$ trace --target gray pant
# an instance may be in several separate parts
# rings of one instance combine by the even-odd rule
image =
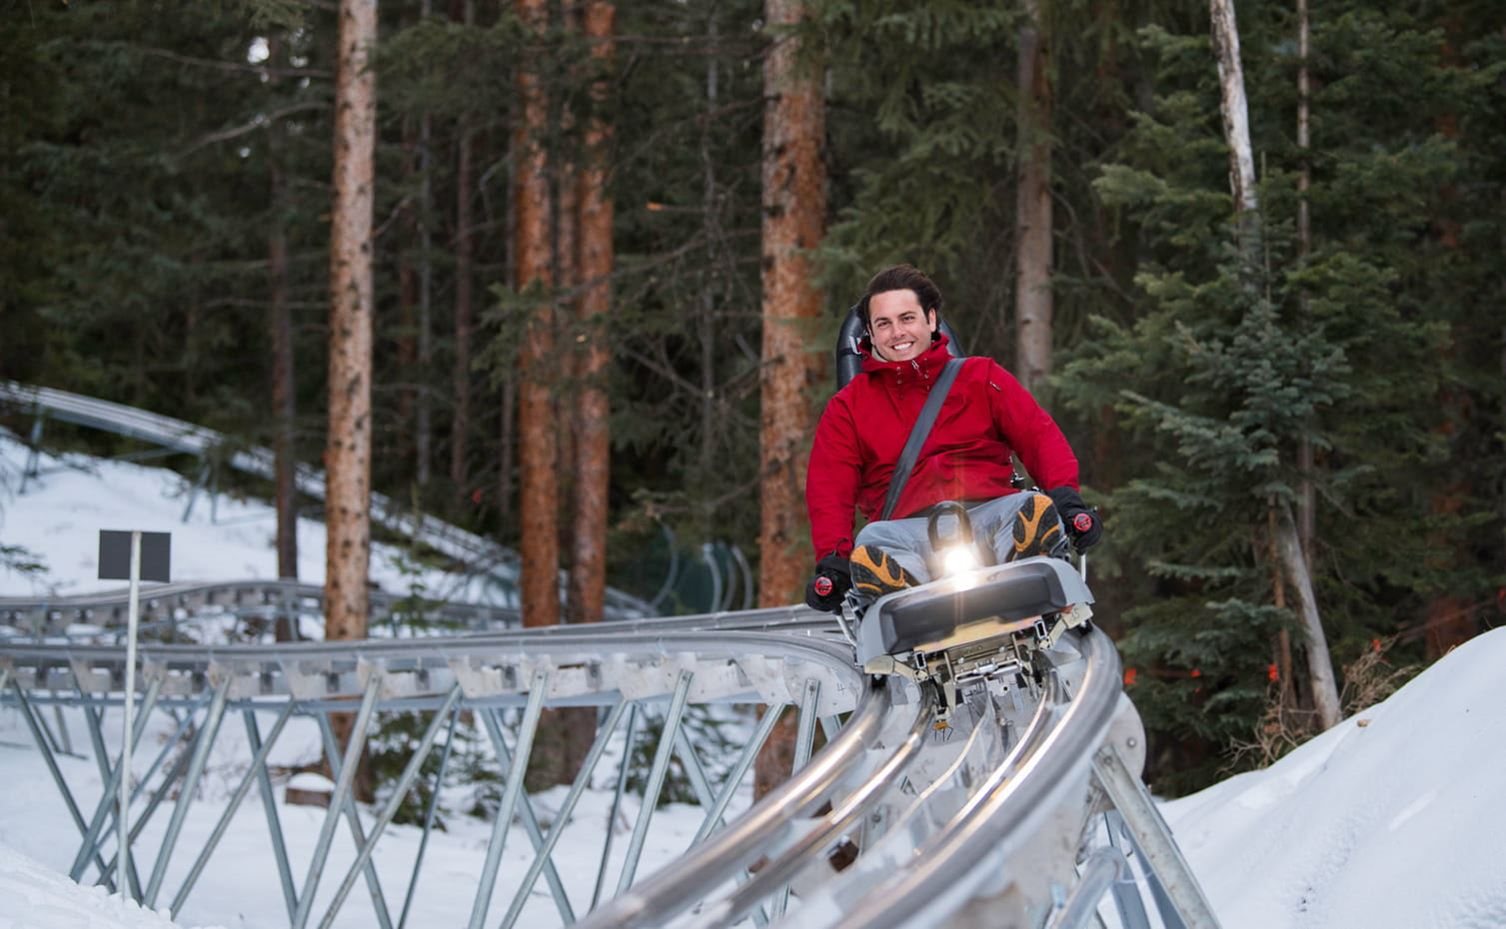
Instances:
[[[919,516],[869,523],[859,531],[854,541],[855,546],[873,545],[889,555],[922,584],[936,577],[928,531],[929,517]],[[1030,491],[1011,494],[966,507],[979,557],[983,564],[1000,564],[1012,550],[1015,517],[1032,496]],[[943,541],[956,531],[954,517],[942,516],[938,524],[938,531]],[[1063,526],[1058,536],[1063,554],[1068,544]]]

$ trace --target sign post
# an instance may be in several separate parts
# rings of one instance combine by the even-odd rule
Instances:
[[[131,784],[131,765],[133,749],[133,707],[139,611],[139,583],[142,579],[166,582],[170,580],[170,533],[158,532],[101,530],[99,540],[99,578],[104,579],[129,579],[127,650],[124,679],[124,712],[117,824],[118,845],[117,858],[118,869],[117,886],[123,898],[128,897],[129,831],[128,813]]]

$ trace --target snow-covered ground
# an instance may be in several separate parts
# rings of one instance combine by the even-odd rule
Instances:
[[[66,876],[78,846],[78,833],[17,712],[0,709],[0,929],[168,929],[169,921],[105,896],[102,889],[71,884]],[[289,921],[263,809],[253,787],[177,918],[180,926],[278,927]],[[453,787],[444,794],[445,831],[433,833],[425,851],[408,926],[463,926],[467,924],[492,828],[490,823],[465,815],[470,789]],[[162,908],[171,901],[242,777],[250,754],[239,719],[227,719],[211,752],[206,786],[191,808],[156,903]],[[602,760],[552,856],[579,916],[593,897],[619,753]],[[390,825],[375,849],[374,860],[394,925],[401,913],[423,832],[417,825]],[[293,884],[303,889],[326,810],[283,803],[286,776],[274,778],[279,824],[286,840]],[[682,853],[702,821],[699,808],[675,804],[655,811],[638,874],[646,874]],[[499,925],[535,855],[520,821],[515,818],[507,838],[486,926]],[[309,925],[317,925],[354,858],[354,845],[342,822],[321,876]],[[293,719],[272,755],[273,767],[319,759],[317,730],[309,720]],[[102,788],[96,765],[83,746],[83,754],[58,758],[86,818],[94,809]],[[615,838],[603,897],[612,896],[640,807],[636,799],[626,796],[613,824]],[[338,929],[362,929],[377,925],[365,881],[358,881],[333,924]],[[542,877],[534,887],[518,926],[555,927],[562,921]],[[138,843],[148,856],[136,861],[143,883],[148,879],[171,812],[171,801],[153,817]],[[559,786],[530,798],[543,830],[548,831],[568,789]],[[142,770],[170,732],[168,725],[157,725],[136,767]],[[84,721],[75,712],[68,720],[75,739],[82,739]],[[268,713],[259,720],[264,735],[274,719]],[[119,713],[106,717],[118,729]],[[70,913],[88,913],[88,919],[66,917]],[[362,814],[368,833],[373,816]]]
[[[1499,929],[1506,926],[1506,661],[1506,630],[1496,630],[1459,648],[1386,701],[1314,740],[1266,771],[1240,775],[1162,809],[1226,929]],[[88,462],[87,470],[52,473],[14,497],[21,448],[0,434],[0,524],[0,543],[25,546],[46,558],[50,575],[41,579],[0,576],[0,595],[43,589],[74,593],[109,585],[94,578],[95,532],[100,528],[143,528],[174,532],[174,577],[213,579],[273,576],[272,516],[259,504],[220,501],[220,525],[209,524],[202,500],[190,525],[181,525],[183,483],[165,472],[109,462]],[[0,929],[170,929],[167,919],[68,881],[66,874],[78,839],[66,809],[15,711],[0,711],[0,919]],[[253,791],[177,924],[184,926],[278,926],[288,920],[265,830],[265,820]],[[482,822],[455,814],[429,844],[416,909],[427,917],[409,925],[457,925],[467,919],[489,828]],[[589,791],[555,857],[575,900],[590,900],[610,792]],[[248,757],[226,726],[213,757],[208,799],[192,807],[173,867],[180,875],[207,835],[237,777],[236,758]],[[399,911],[421,832],[401,825],[384,837],[376,862],[394,912]],[[700,824],[696,810],[672,806],[658,813],[641,874],[671,859]],[[279,805],[292,856],[294,880],[300,884],[324,811]],[[525,837],[516,827],[510,836],[488,925],[497,925],[514,881],[533,859]],[[280,743],[274,761],[291,764],[317,756],[315,731],[295,723]],[[299,528],[305,580],[322,579],[322,527],[309,522]],[[534,892],[521,925],[557,925],[560,919],[541,884]],[[377,581],[401,591],[409,578],[390,553],[374,559]],[[351,857],[348,844],[333,857],[321,883],[321,897],[334,889]],[[352,900],[335,925],[370,926],[371,910]],[[93,760],[63,756],[75,783],[89,783]],[[563,788],[533,798],[544,816],[562,800]],[[79,801],[90,810],[100,785],[97,772]],[[637,809],[629,805],[614,826],[625,833]],[[143,844],[154,849],[163,824],[157,822]],[[617,767],[609,758],[597,779],[603,783]],[[262,889],[252,897],[237,891],[249,884]]]
[[[1295,750],[1269,769],[1233,777],[1199,793],[1165,805],[1163,811],[1226,927],[1413,929],[1502,929],[1506,922],[1506,629],[1496,629],[1459,647],[1386,700]]]
[[[98,534],[101,529],[170,532],[172,579],[214,581],[277,578],[275,512],[263,501],[239,499],[227,494],[194,493],[192,483],[171,470],[73,454],[57,457],[43,453],[37,466],[42,476],[22,479],[29,452],[14,435],[0,428],[0,544],[23,547],[45,566],[46,571],[36,574],[0,569],[0,596],[66,595],[124,587],[123,581],[98,581]],[[385,591],[402,597],[421,585],[425,597],[503,604],[505,599],[478,578],[448,574],[416,563],[404,549],[380,543],[373,545],[370,577]],[[324,581],[326,537],[323,523],[303,517],[297,526],[299,580],[319,586]]]
[[[174,924],[164,915],[143,908],[116,895],[109,895],[103,886],[84,887],[74,883],[64,874],[4,844],[0,844],[0,929],[148,929],[173,929]]]

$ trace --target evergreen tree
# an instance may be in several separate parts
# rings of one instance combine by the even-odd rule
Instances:
[[[753,555],[758,534],[759,332],[758,230],[762,36],[754,29],[763,5],[755,0],[708,4],[646,3],[623,5],[619,12],[619,78],[612,99],[615,131],[610,186],[616,205],[615,305],[610,334],[618,373],[612,382],[613,494],[617,534],[607,549],[619,574],[641,557],[644,537],[660,537],[660,522],[693,551],[700,542],[727,537]],[[648,582],[651,594],[663,578],[662,572]]]
[[[1271,515],[1290,503],[1303,476],[1316,482],[1319,504],[1317,550],[1311,554],[1325,616],[1340,661],[1406,622],[1407,609],[1388,609],[1401,591],[1422,592],[1471,585],[1471,567],[1428,557],[1428,548],[1463,528],[1460,521],[1426,516],[1426,472],[1448,464],[1435,425],[1446,331],[1428,296],[1437,292],[1419,265],[1420,254],[1439,248],[1426,217],[1455,169],[1449,146],[1425,116],[1448,96],[1437,47],[1419,25],[1360,4],[1342,14],[1330,8],[1312,23],[1318,62],[1312,188],[1313,251],[1301,262],[1294,246],[1296,161],[1287,129],[1296,94],[1284,16],[1262,7],[1242,21],[1255,146],[1265,167],[1260,193],[1266,236],[1253,288],[1228,226],[1230,214],[1208,39],[1149,29],[1143,35],[1162,89],[1151,109],[1137,114],[1120,163],[1105,165],[1098,188],[1107,203],[1136,218],[1145,257],[1138,275],[1139,315],[1129,324],[1104,318],[1067,373],[1072,396],[1086,410],[1111,401],[1151,458],[1141,476],[1107,497],[1123,581],[1141,591],[1122,644],[1127,664],[1141,672],[1131,692],[1164,753],[1174,742],[1194,758],[1163,754],[1152,762],[1170,789],[1202,783],[1254,731],[1272,673],[1287,673],[1272,650],[1277,630],[1291,625],[1273,546]],[[1359,88],[1381,86],[1396,68],[1427,78],[1405,82],[1410,99],[1385,103],[1386,120],[1357,98]],[[1319,452],[1316,474],[1299,474],[1294,450],[1304,438]]]
[[[1005,308],[1012,304],[1010,284],[1013,251],[1016,102],[1013,92],[1016,40],[1023,23],[1016,4],[827,3],[818,23],[833,60],[834,86],[831,107],[833,198],[838,214],[826,250],[828,277],[843,312],[878,267],[901,260],[917,265],[940,282],[947,297],[948,319],[970,352],[1006,357]]]
[[[25,141],[5,148],[32,208],[44,210],[56,246],[26,275],[40,299],[28,301],[47,335],[47,352],[34,355],[30,367],[71,388],[160,409],[172,408],[214,426],[238,426],[258,404],[237,389],[265,370],[255,351],[246,352],[245,333],[258,330],[266,298],[243,299],[249,288],[264,281],[265,226],[244,221],[265,208],[267,183],[254,152],[266,114],[285,115],[273,102],[253,57],[257,33],[239,10],[116,9],[106,4],[85,3],[33,9],[7,26],[7,48],[39,74],[56,76],[56,92],[37,96],[35,121],[27,122]],[[23,223],[29,210],[6,211]],[[324,104],[307,100],[302,107],[310,111]]]
[[[1123,111],[1136,90],[1138,48],[1129,40],[1137,23],[1150,14],[1143,3],[1105,4],[1062,0],[1041,4],[1034,20],[1015,2],[923,4],[869,0],[822,3],[819,28],[832,56],[831,153],[835,222],[825,250],[827,280],[839,310],[845,311],[870,275],[883,265],[904,259],[924,268],[941,283],[947,296],[947,316],[968,351],[1015,365],[1015,256],[1022,243],[1016,233],[1018,174],[1040,152],[1020,151],[1020,138],[1048,144],[1052,150],[1049,194],[1053,210],[1053,341],[1058,348],[1077,339],[1087,315],[1124,302],[1121,292],[1129,277],[1115,230],[1090,187],[1088,170],[1124,133]],[[1036,35],[1055,112],[1049,127],[1022,131],[1018,121],[1040,107],[1024,106],[1017,83],[1021,59],[1020,38]],[[1085,439],[1096,417],[1070,432]]]

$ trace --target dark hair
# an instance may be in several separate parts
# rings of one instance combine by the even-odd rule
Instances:
[[[943,303],[943,297],[937,285],[921,271],[909,264],[900,264],[881,271],[870,280],[858,308],[865,329],[869,328],[869,306],[871,298],[878,294],[899,290],[910,290],[915,293],[923,311],[939,313]]]

